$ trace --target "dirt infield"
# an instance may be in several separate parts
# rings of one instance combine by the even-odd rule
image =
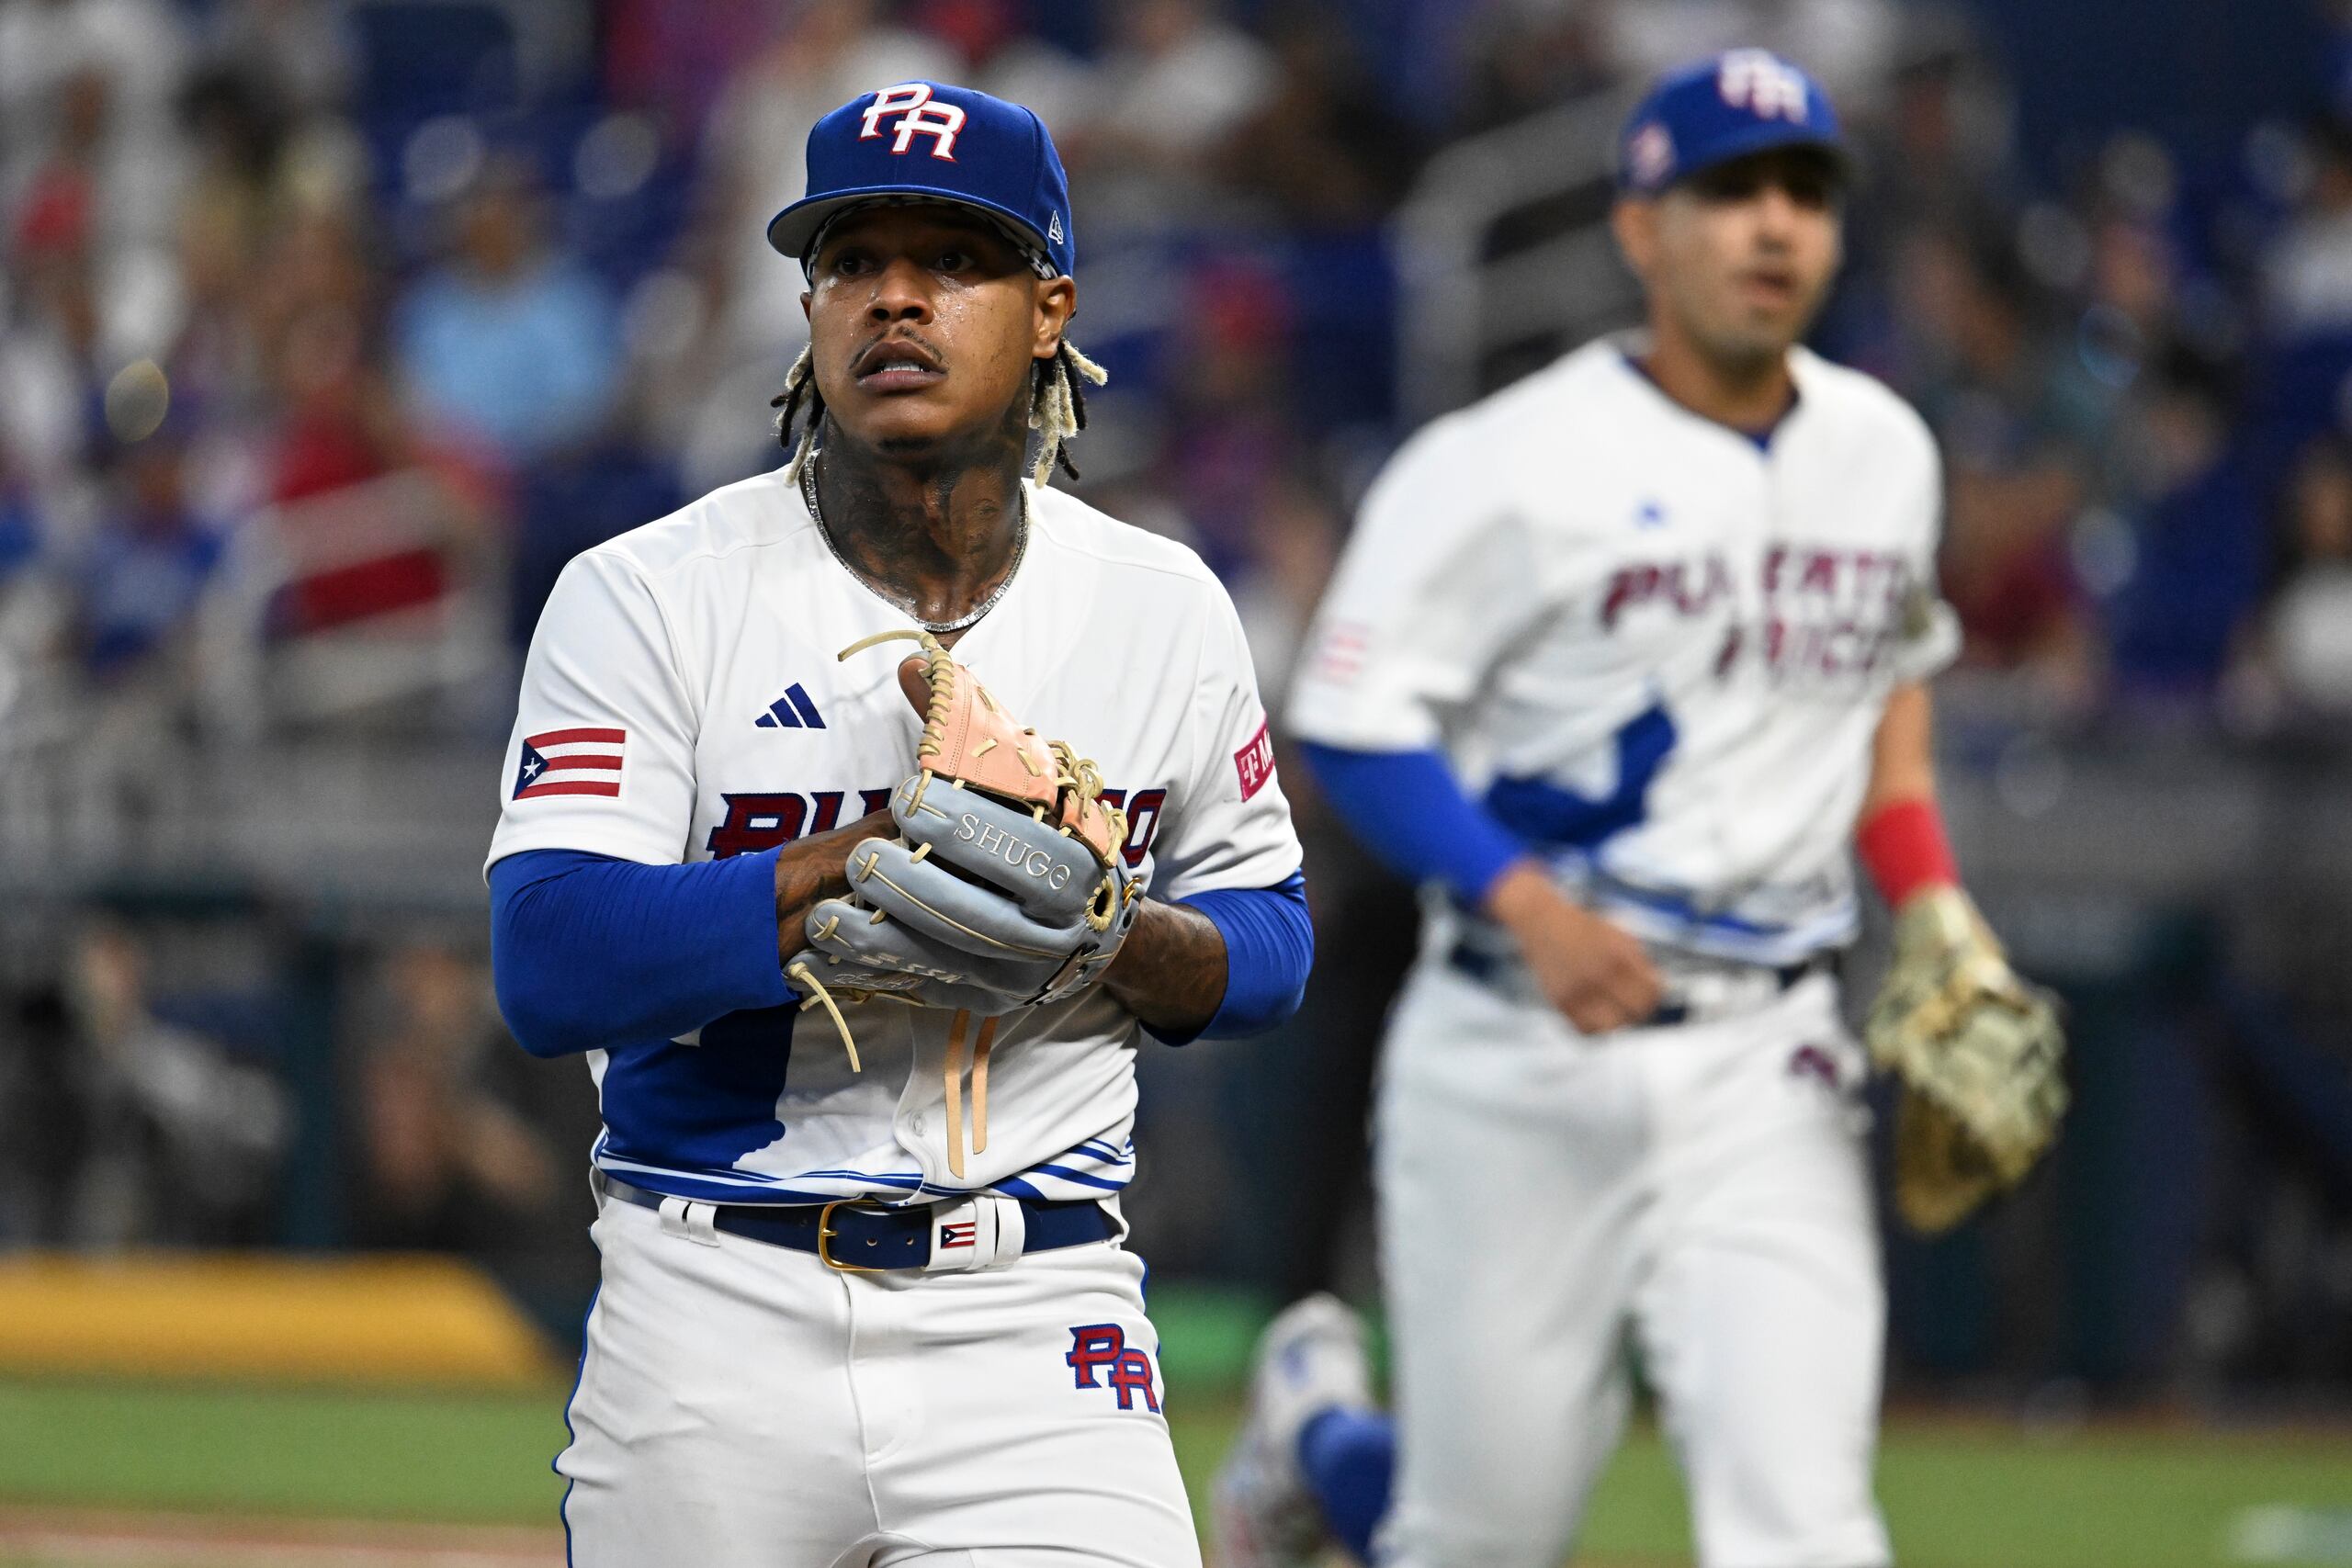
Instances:
[[[561,1532],[530,1529],[469,1529],[206,1516],[0,1508],[0,1568],[561,1568],[568,1559]],[[1665,1558],[1579,1559],[1579,1568],[1667,1568]]]
[[[207,1516],[0,1508],[0,1568],[562,1568],[567,1557],[561,1531],[515,1528],[469,1529]],[[1578,1568],[1667,1568],[1667,1558],[1578,1559]]]
[[[167,1514],[0,1509],[0,1568],[560,1568],[567,1558],[560,1530],[514,1528],[461,1528]]]

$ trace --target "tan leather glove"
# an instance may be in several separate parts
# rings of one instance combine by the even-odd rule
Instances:
[[[1867,1019],[1864,1036],[1873,1060],[1903,1083],[1895,1135],[1895,1200],[1899,1215],[1915,1230],[1930,1235],[1951,1228],[1990,1197],[2018,1183],[2053,1141],[2069,1099],[2064,1077],[2065,1045],[2055,1006],[2049,995],[2019,978],[1970,899],[1957,887],[1944,886],[1916,895],[1896,913],[1894,961]]]

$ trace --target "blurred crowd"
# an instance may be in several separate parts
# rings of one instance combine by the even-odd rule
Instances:
[[[2324,86],[2223,145],[2177,149],[2132,132],[2034,164],[2015,145],[2005,73],[1963,10],[1877,0],[1132,1],[1090,8],[1012,0],[616,0],[560,6],[478,0],[10,0],[0,7],[0,734],[18,748],[111,704],[232,733],[382,710],[495,729],[494,685],[571,554],[773,460],[767,399],[800,339],[798,270],[764,248],[763,220],[797,194],[800,141],[814,117],[872,84],[926,75],[971,82],[1037,107],[1069,158],[1081,222],[1081,337],[1115,377],[1081,459],[1089,492],[1118,513],[1196,542],[1245,601],[1273,685],[1369,468],[1398,436],[1391,219],[1430,151],[1561,102],[1622,91],[1663,64],[1741,38],[1783,47],[1830,81],[1868,152],[1849,271],[1820,342],[1887,378],[1928,412],[1945,442],[1952,491],[1944,582],[1969,626],[1968,661],[2064,714],[2153,705],[2246,726],[2352,706],[2344,584],[2352,567],[2352,474],[2339,407],[2352,358],[2352,130],[2327,112]]]
[[[74,1247],[342,1246],[458,1252],[476,1258],[550,1325],[574,1321],[594,1273],[579,1231],[580,1158],[597,1123],[594,1089],[573,1062],[554,1072],[514,1048],[499,1022],[481,959],[432,928],[375,931],[364,945],[302,952],[283,930],[224,908],[193,922],[96,911],[66,937],[56,978],[27,987],[0,1020],[0,1245]]]
[[[233,748],[259,735],[396,735],[404,747],[478,748],[505,732],[518,657],[558,570],[576,552],[778,460],[768,402],[802,339],[799,270],[764,246],[766,218],[797,196],[807,126],[858,92],[917,76],[965,81],[1037,108],[1070,166],[1080,269],[1075,338],[1113,374],[1074,452],[1089,500],[1198,547],[1234,590],[1272,696],[1376,463],[1405,434],[1396,220],[1437,152],[1569,102],[1611,103],[1663,66],[1739,41],[1779,47],[1827,81],[1864,152],[1847,272],[1817,342],[1902,390],[1937,427],[1951,482],[1942,580],[1968,634],[1952,707],[2004,723],[2327,738],[2352,714],[2352,6],[2327,12],[2342,37],[2271,118],[2190,145],[2126,130],[2062,149],[2020,147],[2013,76],[1981,15],[1965,5],[1828,0],[0,0],[0,773],[103,737]],[[385,937],[337,953],[332,997],[254,987],[325,1022],[205,1010],[217,969],[160,979],[136,925],[92,915],[0,1026],[0,1242],[365,1241],[514,1257],[576,1224],[585,1075],[507,1049],[487,998],[478,934]],[[1229,1155],[1170,1176],[1156,1198],[1170,1258],[1243,1187],[1298,1193],[1303,1218],[1246,1271],[1272,1290],[1319,1283],[1333,1267],[1332,1217],[1360,1211],[1361,1098],[1382,996],[1349,976],[1396,972],[1410,940],[1402,903],[1345,845],[1294,769],[1328,963],[1289,1051],[1264,1055],[1293,1100],[1168,1077],[1159,1102],[1234,1131]],[[1251,1120],[1309,1093],[1342,1109],[1307,1126],[1251,1133]],[[331,1168],[336,1190],[288,1196],[283,1172]],[[300,1037],[332,1064],[307,1079],[285,1042]]]

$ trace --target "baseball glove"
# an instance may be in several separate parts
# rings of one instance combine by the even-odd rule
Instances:
[[[803,960],[787,971],[831,1011],[855,1062],[855,1046],[831,997],[837,993],[992,1017],[1017,1009],[1074,998],[1102,976],[1134,924],[1148,878],[1148,864],[1131,869],[1122,856],[1128,829],[1123,811],[1102,801],[1102,780],[1095,763],[1016,723],[928,632],[883,633],[843,650],[842,660],[888,639],[912,638],[923,650],[900,665],[900,685],[925,719],[914,772],[893,791],[889,807],[899,837],[860,843],[848,859],[851,897],[820,901],[804,928],[817,964]]]
[[[2069,1099],[2064,1077],[2064,1043],[2055,1007],[2050,996],[2020,980],[1965,893],[1949,886],[1916,896],[1897,913],[1894,964],[1867,1019],[1865,1036],[1871,1056],[1903,1084],[1895,1133],[1895,1197],[1898,1213],[1914,1230],[1931,1235],[1951,1228],[1991,1196],[2018,1183],[2053,1140]]]

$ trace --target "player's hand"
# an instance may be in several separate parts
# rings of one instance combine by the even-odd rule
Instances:
[[[1510,931],[1543,992],[1581,1033],[1600,1034],[1645,1021],[1657,1009],[1661,995],[1660,978],[1638,939],[1571,901],[1535,862],[1523,862],[1506,870],[1487,896],[1486,910]]]
[[[894,837],[899,829],[887,807],[838,829],[803,838],[786,845],[779,853],[775,879],[779,931],[779,962],[785,962],[809,945],[803,927],[809,910],[824,898],[846,896],[852,890],[846,866],[850,851],[867,839]]]

